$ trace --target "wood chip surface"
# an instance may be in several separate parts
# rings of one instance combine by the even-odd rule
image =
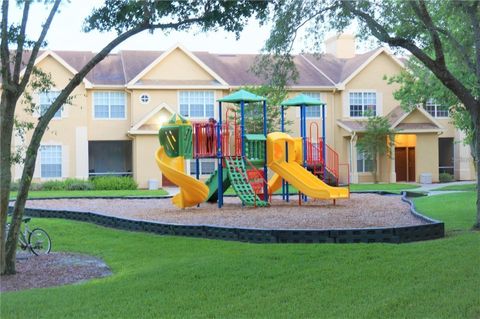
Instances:
[[[298,207],[298,195],[291,196],[289,203],[282,201],[280,196],[275,196],[270,207],[266,208],[260,208],[242,207],[241,203],[237,197],[225,197],[223,209],[218,209],[217,204],[209,203],[203,203],[198,207],[180,209],[172,205],[170,198],[160,199],[67,199],[31,200],[27,201],[27,207],[47,209],[92,212],[132,219],[191,225],[208,225],[245,228],[283,229],[323,229],[346,228],[391,227],[418,225],[427,223],[410,213],[408,204],[401,201],[400,196],[385,196],[374,194],[352,194],[350,199],[338,200],[334,206],[332,201],[316,200],[310,200]]]

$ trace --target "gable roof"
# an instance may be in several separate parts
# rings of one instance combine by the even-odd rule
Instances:
[[[116,86],[121,87],[130,86],[158,64],[176,49],[180,50],[213,77],[213,81],[200,81],[193,80],[173,81],[169,80],[151,81],[142,81],[142,84],[149,86],[173,87],[202,86],[209,87],[213,86],[233,88],[246,85],[258,85],[267,84],[265,77],[254,73],[251,69],[259,55],[255,54],[215,54],[203,51],[197,52],[190,51],[178,44],[166,51],[139,51],[127,50],[109,55],[92,69],[87,75],[85,79],[90,86]],[[349,59],[340,59],[330,54],[323,54],[319,55],[306,53],[293,56],[293,61],[298,71],[298,78],[296,83],[289,81],[287,85],[297,90],[320,89],[343,89],[346,83],[362,70],[380,54],[384,52],[396,63],[403,66],[402,62],[382,47],[362,54],[358,54]],[[53,56],[68,69],[75,73],[85,65],[96,53],[87,51],[42,51],[40,55],[46,52]],[[30,52],[26,51],[24,59],[28,57]]]
[[[177,44],[168,50],[164,52],[140,72],[132,79],[127,83],[127,86],[133,85],[156,66],[175,50],[179,49],[195,62],[210,75],[216,80],[223,85],[227,86],[228,84],[217,74],[193,54],[181,45],[181,44]]]
[[[163,109],[167,110],[170,114],[175,114],[175,113],[171,107],[167,104],[163,102],[162,103],[147,114],[134,125],[132,127],[128,132],[128,133],[133,135],[140,134],[157,134],[158,132],[158,128],[149,127],[145,127],[145,124]]]
[[[414,108],[407,112],[401,106],[397,106],[390,112],[386,116],[392,128],[398,131],[398,133],[421,132],[440,132],[444,131],[443,126],[425,110],[420,106]],[[367,120],[350,120],[342,119],[337,121],[337,125],[338,125],[350,133],[357,132],[364,132],[366,129]],[[404,123],[403,121],[410,115],[415,112],[420,112],[425,118],[425,122],[419,123]]]

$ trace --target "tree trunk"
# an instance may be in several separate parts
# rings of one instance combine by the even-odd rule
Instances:
[[[42,126],[38,125],[33,134],[29,146],[28,146],[26,159],[24,166],[14,207],[12,217],[12,221],[11,226],[6,243],[6,263],[5,274],[14,274],[16,270],[15,268],[16,264],[16,248],[22,219],[24,214],[24,210],[28,196],[28,194],[35,168],[35,165],[39,147],[46,128]]]
[[[473,227],[475,229],[480,230],[480,183],[479,185],[480,179],[480,120],[480,101],[474,105],[465,105],[471,116],[473,122],[474,130],[474,146],[473,148],[476,154],[474,159],[476,168],[477,180],[477,189],[476,210],[476,218],[475,223]]]
[[[474,229],[480,230],[480,189],[479,185],[480,179],[480,146],[479,148],[480,142],[480,111],[478,108],[473,112],[472,110],[471,114],[476,116],[475,117],[471,116],[474,120],[475,142],[474,140],[475,146],[476,156],[475,160],[476,164],[477,184],[477,189],[476,212],[476,220],[474,225]]]
[[[9,197],[11,181],[11,149],[14,120],[14,112],[16,100],[13,95],[6,90],[2,92],[0,111],[0,274],[6,274],[6,224],[8,209]]]

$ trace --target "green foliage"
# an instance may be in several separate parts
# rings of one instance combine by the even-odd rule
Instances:
[[[102,177],[96,177],[91,179],[95,190],[133,190],[137,189],[138,185],[132,177],[125,177],[107,176]]]
[[[64,190],[66,187],[66,185],[64,181],[60,180],[51,180],[42,183],[42,189],[45,190],[49,191],[56,190]]]
[[[391,147],[394,143],[395,132],[392,128],[387,118],[380,116],[369,116],[366,125],[366,131],[359,137],[356,145],[358,150],[364,154],[365,158],[373,162],[372,173],[375,183],[377,183],[377,157],[385,155],[391,156],[390,151]]]
[[[260,86],[245,86],[241,88],[257,95],[262,96],[267,98],[267,126],[268,132],[280,131],[281,117],[281,112],[280,103],[287,98],[287,92],[284,88],[267,85]],[[262,101],[257,103],[249,103],[245,105],[245,128],[246,134],[263,134],[263,105]],[[286,128],[294,122],[285,117],[285,126]],[[239,119],[239,113],[236,115]],[[236,111],[239,112],[238,108]]]
[[[449,173],[440,173],[439,176],[439,180],[442,184],[443,183],[453,182],[455,179],[453,175]]]
[[[480,283],[480,268],[478,264],[478,248],[480,244],[480,233],[468,231],[474,219],[475,195],[471,192],[467,194],[452,194],[419,198],[415,202],[419,210],[431,217],[445,221],[449,235],[445,239],[396,245],[388,244],[254,244],[158,235],[115,230],[80,222],[35,218],[32,223],[47,230],[51,236],[56,251],[71,251],[102,257],[112,270],[113,276],[82,283],[51,288],[2,293],[0,308],[3,318],[67,318],[124,318],[128,317],[151,318],[165,317],[180,318],[300,318],[358,318],[477,318],[479,313],[478,290]],[[457,203],[465,203],[460,210]]]

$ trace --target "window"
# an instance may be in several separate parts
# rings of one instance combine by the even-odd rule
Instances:
[[[361,173],[368,172],[372,172],[373,170],[373,160],[369,159],[366,158],[365,154],[357,149],[357,172]]]
[[[59,145],[42,145],[40,148],[41,172],[41,178],[57,178],[62,177],[62,147]]]
[[[200,161],[199,159],[200,169],[200,175],[209,175],[214,173],[216,165],[216,159],[201,159]],[[190,175],[196,175],[196,161],[197,160],[194,159],[190,160]]]
[[[148,104],[149,100],[150,100],[150,96],[148,94],[144,93],[145,94],[141,94],[140,97],[140,102],[143,104]]]
[[[58,91],[50,91],[46,92],[42,92],[39,94],[40,106],[40,116],[43,116],[48,109],[58,96],[61,93]],[[57,119],[62,117],[62,106],[55,114],[53,118],[57,118]]]
[[[424,108],[428,113],[434,117],[440,118],[443,117],[449,117],[449,112],[448,107],[443,106],[437,103],[433,99],[429,99],[426,103]]]
[[[126,112],[125,109],[125,96],[124,92],[94,92],[94,117],[97,119],[125,119]]]
[[[306,118],[321,118],[322,114],[321,109],[321,105],[317,105],[319,106],[309,106],[305,108],[306,110]],[[321,94],[318,92],[304,92],[303,94],[316,99],[321,100]],[[325,116],[326,114],[326,104],[322,106],[325,107]]]
[[[364,117],[368,115],[368,112],[371,112],[372,115],[376,115],[377,108],[376,101],[376,92],[349,92],[350,117]]]
[[[180,100],[180,112],[182,116],[190,117],[195,118],[210,118],[214,117],[214,95],[213,91],[181,91],[179,96]]]

